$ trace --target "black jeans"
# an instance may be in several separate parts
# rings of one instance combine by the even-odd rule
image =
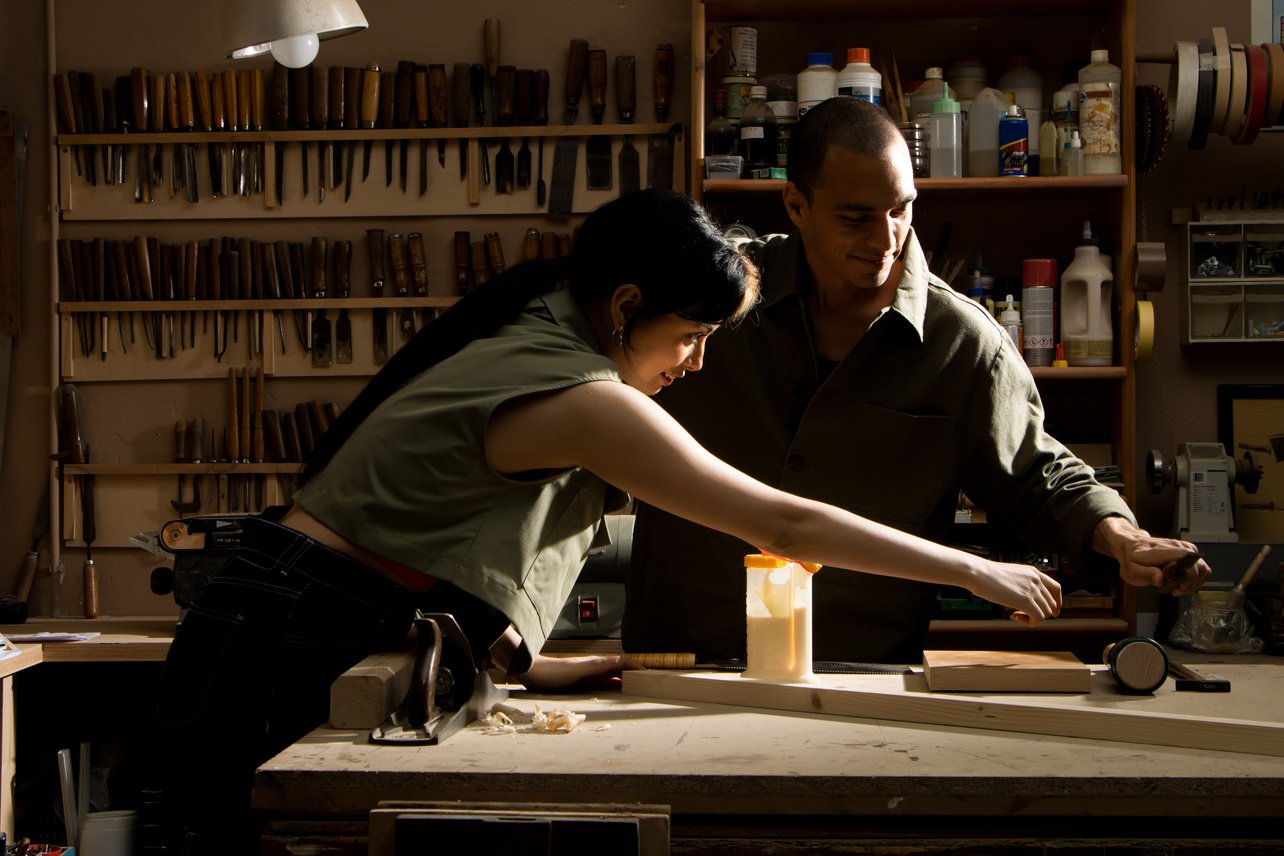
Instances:
[[[363,565],[295,531],[261,518],[247,519],[240,547],[206,586],[180,625],[163,670],[158,714],[168,763],[166,799],[172,853],[257,853],[257,828],[248,806],[256,767],[328,719],[329,687],[338,676],[371,653],[401,646],[417,609],[455,613],[479,657],[508,624],[502,615],[451,585],[439,582],[424,594],[414,594]]]

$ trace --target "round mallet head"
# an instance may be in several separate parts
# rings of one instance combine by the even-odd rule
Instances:
[[[1168,672],[1168,658],[1162,645],[1149,637],[1131,637],[1106,646],[1102,658],[1120,689],[1129,694],[1151,694],[1165,682]]]

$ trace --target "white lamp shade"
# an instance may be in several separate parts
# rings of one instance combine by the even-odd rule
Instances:
[[[229,0],[225,19],[228,23],[228,58],[244,58],[269,52],[273,42],[313,34],[322,40],[355,33],[368,27],[368,23],[356,0]]]

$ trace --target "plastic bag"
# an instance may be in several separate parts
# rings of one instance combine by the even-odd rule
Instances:
[[[1199,605],[1197,595],[1196,602],[1179,617],[1168,636],[1169,644],[1189,650],[1206,653],[1259,653],[1263,646],[1263,640],[1252,635],[1253,629],[1243,608],[1229,609],[1218,606]]]

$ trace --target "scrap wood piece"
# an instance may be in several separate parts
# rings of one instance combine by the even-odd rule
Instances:
[[[623,693],[630,695],[862,718],[1115,741],[1142,744],[1284,756],[1284,723],[1222,718],[1147,711],[1138,706],[1126,710],[1104,706],[1097,697],[1062,699],[948,695],[928,692],[921,675],[897,676],[826,676],[825,685],[787,684],[744,680],[737,674],[643,670],[623,673]]]

